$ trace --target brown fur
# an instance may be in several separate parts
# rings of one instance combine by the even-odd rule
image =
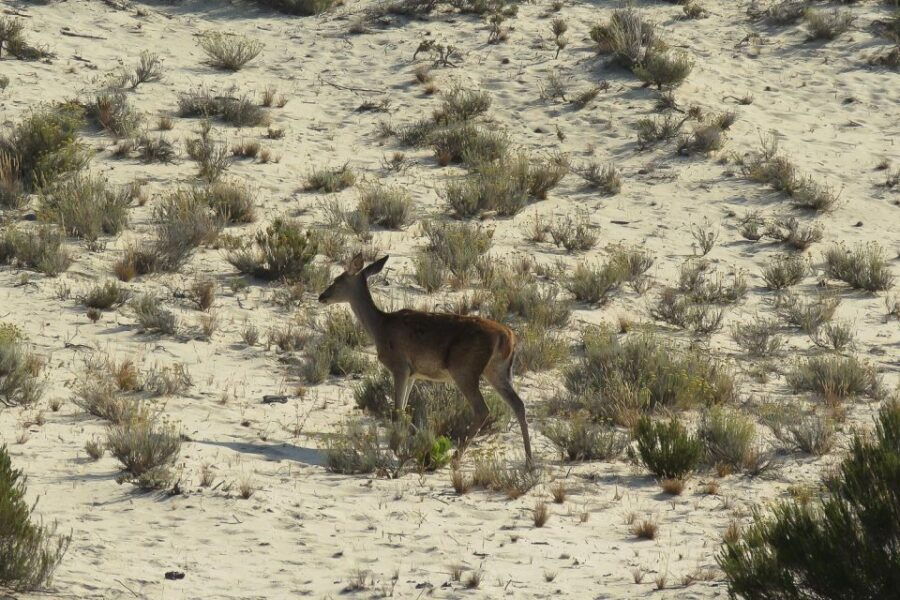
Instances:
[[[381,311],[374,303],[368,288],[367,278],[381,271],[386,261],[387,256],[364,268],[362,256],[357,254],[345,272],[338,276],[319,298],[320,302],[328,304],[347,302],[375,343],[379,360],[392,374],[394,381],[395,419],[403,414],[412,384],[418,379],[453,382],[471,404],[475,417],[466,436],[466,444],[482,428],[488,417],[488,409],[478,386],[482,375],[510,406],[520,423],[527,462],[532,462],[524,404],[512,386],[512,370],[515,357],[516,337],[512,330],[500,323],[479,317],[417,311],[406,309],[389,313]],[[424,425],[424,410],[418,410],[419,425]]]

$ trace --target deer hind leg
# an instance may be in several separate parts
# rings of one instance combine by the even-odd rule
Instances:
[[[398,424],[405,419],[405,411],[409,394],[413,383],[411,377],[410,371],[408,367],[404,366],[397,368],[391,369],[394,383],[394,402],[393,421]]]
[[[515,390],[512,384],[512,359],[510,359],[509,364],[489,371],[486,376],[491,385],[512,409],[519,423],[522,434],[527,466],[533,465],[529,433],[526,417],[526,412],[524,403]]]
[[[489,415],[489,410],[482,394],[479,388],[479,374],[471,375],[473,374],[467,373],[451,373],[455,385],[468,401],[473,411],[473,419],[467,429],[461,444],[460,454],[467,447],[472,440],[484,426],[488,419]]]

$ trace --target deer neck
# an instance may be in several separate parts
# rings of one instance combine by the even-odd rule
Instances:
[[[377,340],[380,334],[385,313],[378,308],[375,304],[367,284],[364,282],[358,292],[351,297],[350,305],[352,311],[372,339]]]

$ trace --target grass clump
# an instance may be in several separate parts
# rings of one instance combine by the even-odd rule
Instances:
[[[340,167],[335,169],[322,169],[313,171],[307,178],[304,189],[308,191],[320,191],[328,193],[338,192],[355,184],[356,178],[355,174],[348,164],[345,164]]]
[[[258,105],[249,95],[235,96],[218,94],[206,88],[199,88],[198,90],[180,95],[178,100],[179,116],[184,117],[198,117],[206,119],[218,118],[225,122],[238,127],[268,126],[271,121],[268,111]]]
[[[565,459],[572,461],[612,460],[621,455],[628,443],[627,437],[612,428],[594,423],[583,416],[577,415],[571,419],[553,421],[544,427],[542,432],[553,444]]]
[[[793,255],[778,255],[764,266],[762,276],[767,289],[778,291],[784,290],[801,282],[808,272],[808,262],[803,256]]]
[[[15,207],[23,203],[22,192],[26,193],[50,184],[63,175],[83,168],[89,160],[89,156],[77,139],[77,133],[85,124],[83,108],[73,103],[61,103],[36,109],[30,115],[0,135],[0,198],[4,207]]]
[[[635,433],[638,451],[641,461],[647,469],[659,478],[683,480],[695,470],[702,456],[703,446],[699,439],[687,433],[683,425],[676,418],[666,422],[654,422],[648,417],[644,416],[638,421]]]
[[[807,391],[819,394],[828,400],[840,400],[850,397],[863,395],[878,399],[882,391],[882,384],[875,368],[852,356],[836,356],[812,357],[797,364],[794,370],[787,375],[787,381],[794,391]]]
[[[177,457],[181,446],[181,437],[173,426],[165,422],[160,423],[155,417],[145,410],[136,411],[123,423],[109,425],[106,443],[111,455],[121,463],[124,472],[117,478],[118,483],[128,482],[146,490],[161,489],[169,486],[172,480],[171,466]]]
[[[898,548],[900,544],[900,505],[897,501],[897,483],[900,470],[900,402],[886,402],[879,413],[874,436],[855,435],[849,454],[841,463],[838,472],[825,481],[829,493],[816,502],[783,501],[767,512],[755,510],[752,524],[743,535],[726,542],[717,560],[724,572],[732,595],[748,598],[817,598],[833,600],[844,598],[889,596],[897,583]]]
[[[221,219],[230,224],[242,224],[251,223],[256,220],[256,210],[254,204],[254,197],[249,187],[245,184],[234,181],[221,181],[212,184],[203,190],[194,190],[193,193],[202,193],[205,197],[205,201]]]
[[[721,364],[699,351],[685,351],[667,346],[650,333],[620,339],[611,331],[601,328],[589,328],[583,334],[584,356],[564,373],[565,393],[561,399],[565,405],[586,410],[594,419],[611,421],[625,425],[633,425],[639,415],[661,408],[682,408],[694,406],[710,406],[724,403],[735,397],[735,384],[731,373]]]
[[[208,56],[210,64],[217,68],[234,72],[240,70],[259,55],[265,47],[263,43],[243,36],[233,35],[218,31],[205,32],[200,38],[199,45]]]
[[[693,69],[694,63],[687,53],[683,51],[673,52],[653,52],[645,56],[644,60],[634,67],[634,73],[642,81],[656,86],[658,90],[668,89],[676,87],[684,81]]]
[[[784,345],[784,338],[779,333],[779,324],[774,321],[758,317],[754,320],[735,324],[732,328],[732,339],[744,350],[750,355],[756,357],[768,357],[776,355]]]
[[[464,223],[441,223],[433,221],[427,221],[422,224],[423,231],[428,240],[426,251],[434,254],[441,262],[459,281],[466,281],[473,273],[482,256],[490,249],[493,236],[493,230]]]
[[[720,407],[713,407],[704,414],[698,429],[697,436],[703,445],[708,463],[717,467],[721,473],[724,466],[730,470],[737,471],[751,464],[755,454],[754,444],[756,437],[756,427],[752,420],[736,412],[728,411]]]
[[[55,227],[47,226],[38,226],[27,231],[13,226],[0,231],[0,264],[13,264],[22,268],[32,269],[52,277],[64,272],[70,265],[73,259],[63,245],[65,238],[64,233]]]
[[[171,272],[179,269],[200,245],[214,243],[224,225],[224,219],[211,208],[206,198],[193,193],[189,190],[178,190],[154,207],[153,214],[156,238],[152,244],[150,255],[154,264],[152,270]]]
[[[883,248],[876,242],[863,245],[861,244],[850,250],[840,245],[833,246],[824,252],[825,266],[825,272],[827,276],[845,282],[853,288],[874,292],[888,290],[893,284],[894,278],[884,254]]]
[[[261,279],[272,280],[284,279],[291,280],[308,280],[312,273],[312,262],[316,255],[318,248],[316,238],[302,228],[301,224],[295,221],[277,218],[265,229],[258,232],[255,237],[255,246],[234,251],[227,256],[228,261],[241,272]]]
[[[94,308],[105,310],[122,305],[128,300],[130,295],[129,291],[115,281],[107,281],[106,283],[94,286],[87,291],[80,299],[82,305],[88,308]]]
[[[165,308],[160,300],[151,294],[146,293],[131,301],[130,306],[142,330],[148,332],[172,335],[177,332],[178,324],[176,317],[172,312]]]
[[[71,535],[56,535],[56,523],[45,525],[34,518],[35,502],[26,501],[27,479],[22,470],[13,468],[5,443],[0,448],[0,560],[0,587],[10,588],[14,591],[36,590],[49,584],[53,574],[66,552],[71,541]]]
[[[804,15],[806,26],[809,32],[811,40],[833,40],[849,29],[855,19],[849,12],[838,10],[827,11],[811,8],[806,11]]]
[[[665,50],[665,44],[657,35],[656,25],[643,19],[637,11],[632,8],[616,9],[608,22],[595,25],[590,31],[590,37],[596,43],[598,52],[605,55],[610,55],[613,63],[624,68],[632,68],[642,63],[647,55],[660,52]]]
[[[818,331],[820,327],[831,321],[840,303],[840,299],[836,296],[827,294],[819,294],[806,302],[794,294],[786,294],[778,299],[776,309],[780,317],[789,325],[796,327],[805,334],[813,334]]]
[[[359,200],[357,210],[360,216],[369,224],[383,227],[387,229],[398,230],[410,223],[412,210],[412,199],[408,192],[401,188],[382,185],[376,183],[360,187]]]
[[[143,118],[130,104],[125,93],[120,90],[105,90],[100,92],[89,101],[83,103],[86,116],[98,126],[104,130],[118,137],[131,138],[138,132]]]
[[[0,323],[0,405],[7,406],[31,406],[40,399],[44,388],[40,376],[44,363],[35,355],[28,352],[18,328],[6,323]]]
[[[837,206],[838,196],[830,186],[818,183],[812,177],[800,175],[789,157],[779,152],[777,140],[771,138],[763,141],[761,150],[739,160],[743,176],[751,181],[766,184],[792,198],[796,206],[818,212],[829,212]]]
[[[105,179],[89,175],[76,175],[41,189],[39,193],[40,205],[38,214],[41,219],[59,224],[68,234],[94,242],[102,235],[116,235],[128,226],[128,208],[131,202],[131,191],[126,187],[117,190],[110,187]]]

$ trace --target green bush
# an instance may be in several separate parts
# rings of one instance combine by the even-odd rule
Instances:
[[[658,477],[664,479],[683,479],[694,471],[699,463],[703,450],[702,444],[696,437],[689,435],[681,423],[674,419],[668,422],[654,422],[646,416],[639,419],[635,432],[635,437],[640,458],[645,467]]]
[[[753,523],[740,539],[727,541],[717,559],[727,579],[731,596],[754,600],[780,599],[785,600],[833,600],[894,597],[900,586],[900,472],[900,402],[886,402],[880,411],[874,437],[858,435],[854,438],[849,456],[844,459],[837,474],[826,482],[829,494],[817,503],[781,502],[768,513],[756,509]]]
[[[884,249],[876,242],[864,245],[859,245],[851,250],[839,245],[833,246],[824,252],[825,266],[825,272],[827,276],[844,282],[856,289],[862,289],[873,292],[886,290],[893,286],[894,277],[884,254]]]
[[[263,43],[246,37],[233,35],[218,31],[205,32],[200,38],[199,44],[207,55],[212,66],[229,71],[238,71],[260,54],[264,47]]]
[[[0,405],[13,406],[31,406],[39,399],[43,391],[43,386],[39,378],[42,364],[38,358],[27,351],[16,328],[7,327],[5,323],[0,323]]]
[[[750,419],[736,412],[730,412],[716,406],[704,414],[698,429],[697,435],[704,447],[708,463],[720,467],[724,465],[734,470],[739,470],[749,465],[754,453],[754,443],[756,439],[756,426]]]
[[[577,415],[567,420],[555,420],[546,425],[542,431],[543,435],[549,439],[566,460],[573,461],[612,460],[621,455],[628,443],[627,437],[612,428],[593,423],[582,415]]]
[[[25,500],[27,479],[21,471],[13,468],[5,444],[0,449],[0,588],[7,587],[17,591],[24,591],[38,589],[48,584],[55,570],[61,561],[71,541],[71,535],[55,536],[56,524],[46,525],[34,522],[33,513],[36,503]]]
[[[852,356],[823,356],[810,358],[797,364],[794,370],[787,375],[787,381],[794,391],[810,391],[831,399],[843,399],[849,397],[862,395],[877,398],[882,389],[881,381],[874,367]]]
[[[119,482],[130,482],[143,489],[160,489],[166,487],[171,481],[170,467],[177,457],[181,444],[181,437],[172,425],[165,423],[160,424],[154,417],[145,410],[137,410],[121,423],[109,425],[107,435],[107,446],[112,456],[119,460],[123,468],[123,473],[118,477]]]
[[[316,239],[297,222],[285,219],[277,218],[264,230],[257,232],[254,247],[233,252],[228,255],[228,261],[241,272],[263,279],[272,280],[282,279],[297,280],[305,280],[309,278],[318,247]]]
[[[32,269],[53,277],[65,271],[70,265],[73,260],[64,246],[65,236],[58,228],[50,226],[40,226],[26,230],[20,228],[12,227],[0,231],[0,264],[11,263],[23,268]]]
[[[676,87],[684,81],[693,69],[694,64],[686,52],[651,52],[634,68],[634,72],[637,77],[646,83],[656,85],[659,90]]]
[[[70,235],[83,238],[89,241],[95,241],[102,235],[116,235],[128,226],[128,208],[131,202],[131,193],[128,188],[114,189],[109,186],[105,179],[89,175],[76,175],[48,186],[40,190],[40,205],[38,214],[41,219],[59,224]]]
[[[87,164],[89,156],[77,139],[77,132],[85,126],[84,110],[75,103],[62,103],[36,109],[22,121],[14,125],[10,131],[0,135],[0,159],[9,166],[25,191],[30,191],[49,184],[65,173],[79,170]]]

